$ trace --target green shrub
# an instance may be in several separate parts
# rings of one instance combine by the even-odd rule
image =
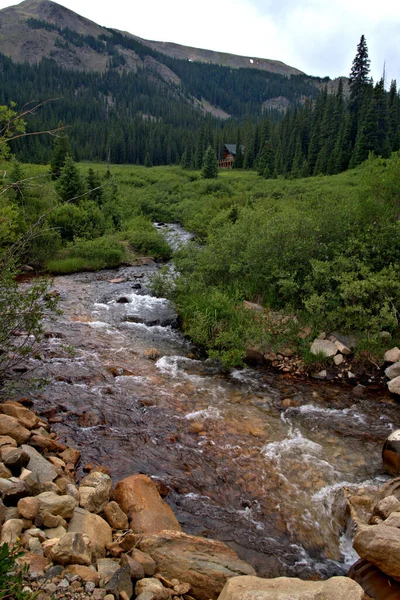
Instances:
[[[60,252],[56,258],[47,262],[46,267],[49,272],[56,274],[64,274],[86,270],[96,270],[118,266],[125,258],[125,250],[117,236],[107,235],[93,240],[78,239],[64,250]]]
[[[33,600],[37,596],[29,592],[23,591],[24,585],[23,579],[24,569],[16,564],[17,559],[23,555],[24,553],[15,548],[9,547],[7,543],[0,545],[0,600]]]
[[[136,253],[147,255],[157,258],[169,259],[172,255],[172,251],[171,248],[163,236],[153,225],[148,219],[142,216],[139,216],[132,219],[128,222],[127,229],[124,233],[125,238]]]

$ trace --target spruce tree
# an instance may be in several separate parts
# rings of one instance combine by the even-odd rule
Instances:
[[[50,164],[50,171],[52,179],[55,180],[59,178],[66,159],[67,155],[72,155],[68,137],[62,130],[56,138],[51,159]]]
[[[218,167],[217,158],[214,150],[210,145],[206,151],[203,164],[202,170],[202,174],[203,178],[208,179],[216,178],[218,174]]]
[[[61,171],[61,174],[56,184],[56,189],[60,197],[63,202],[74,201],[79,196],[83,194],[84,186],[78,170],[71,156],[67,155],[64,166]]]

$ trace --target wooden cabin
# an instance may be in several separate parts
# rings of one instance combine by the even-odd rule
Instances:
[[[224,144],[224,152],[223,157],[218,162],[219,168],[232,168],[237,156],[236,144]],[[245,147],[241,146],[242,153]]]

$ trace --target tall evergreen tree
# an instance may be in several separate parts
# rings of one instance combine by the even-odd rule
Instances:
[[[63,130],[61,131],[56,138],[50,163],[50,171],[52,179],[55,180],[59,178],[67,156],[72,154],[68,137]]]
[[[216,178],[218,174],[218,167],[217,158],[214,150],[210,145],[206,151],[203,164],[202,170],[202,174],[203,178],[207,179]]]
[[[59,178],[56,185],[56,189],[60,197],[63,202],[73,201],[76,202],[76,198],[82,194],[84,190],[84,185],[78,170],[71,156],[67,155],[66,159]]]

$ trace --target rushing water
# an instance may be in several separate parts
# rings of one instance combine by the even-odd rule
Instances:
[[[287,376],[247,369],[228,372],[214,363],[196,358],[196,349],[179,333],[175,311],[167,300],[150,296],[147,279],[158,268],[153,264],[55,278],[54,286],[60,293],[61,316],[45,325],[49,334],[41,357],[30,361],[35,376],[47,378],[47,385],[33,396],[37,411],[53,410],[62,421],[53,425],[61,438],[82,451],[82,465],[93,461],[108,465],[115,481],[138,471],[157,478],[185,531],[223,540],[253,565],[261,576],[293,575],[303,577],[322,577],[345,572],[355,558],[345,516],[343,491],[384,481],[380,455],[383,440],[397,425],[397,407],[390,397],[368,391],[361,399],[354,396],[349,387],[299,382]]]

